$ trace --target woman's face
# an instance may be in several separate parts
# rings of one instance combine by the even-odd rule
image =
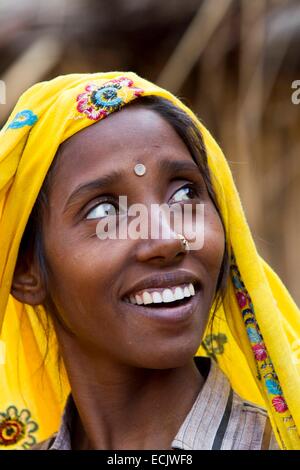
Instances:
[[[115,361],[119,363],[146,368],[165,368],[181,366],[193,356],[200,344],[214,295],[224,252],[224,234],[220,219],[205,187],[204,181],[186,146],[168,123],[156,113],[139,104],[122,110],[74,135],[61,146],[49,196],[49,207],[43,221],[45,252],[50,269],[48,289],[58,315],[64,322],[55,322],[59,338],[66,334],[91,356]],[[168,239],[99,239],[96,234],[97,223],[105,217],[106,211],[113,213],[114,207],[118,210],[118,196],[127,196],[127,205],[142,203],[151,213],[151,204],[204,203],[204,245],[201,249],[185,252],[175,234]],[[168,301],[168,297],[164,290],[169,286],[174,294],[176,286],[183,290],[190,283],[196,284],[196,295],[177,302],[140,305],[127,302],[136,299],[135,295],[148,299],[155,291]],[[138,177],[133,170],[137,162],[146,165],[146,174]],[[67,333],[62,323],[73,333]]]

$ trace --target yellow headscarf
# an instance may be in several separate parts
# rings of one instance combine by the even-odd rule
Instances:
[[[60,144],[72,135],[140,96],[155,95],[168,99],[195,119],[203,135],[208,155],[208,161],[218,202],[223,218],[231,253],[231,273],[224,301],[218,311],[212,336],[208,333],[197,354],[213,354],[234,388],[242,397],[266,408],[270,417],[273,429],[280,446],[287,449],[300,449],[300,373],[292,352],[293,344],[300,336],[300,315],[297,307],[278,277],[257,253],[228,164],[216,142],[191,111],[170,93],[132,73],[78,74],[62,76],[50,81],[36,84],[21,96],[11,116],[0,133],[0,326],[2,330],[0,338],[0,449],[27,448],[57,431],[63,406],[69,387],[65,372],[59,381],[55,359],[56,338],[54,334],[50,343],[50,353],[42,366],[46,343],[45,334],[35,311],[32,307],[18,302],[9,294],[20,242],[29,216],[51,163]],[[46,315],[40,307],[40,316]]]

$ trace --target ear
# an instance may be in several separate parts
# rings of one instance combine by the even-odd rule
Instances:
[[[30,305],[38,305],[44,302],[46,295],[46,291],[44,283],[37,261],[31,252],[23,256],[19,254],[14,273],[11,289],[11,293],[15,299],[23,303],[26,303]]]

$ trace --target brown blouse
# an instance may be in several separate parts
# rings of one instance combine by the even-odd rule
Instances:
[[[205,383],[186,417],[174,438],[171,445],[172,449],[195,450],[280,450],[275,439],[266,410],[244,400],[233,391],[227,378],[215,362],[206,358],[195,357],[195,361],[199,371],[203,369],[203,364],[210,367]],[[77,411],[71,394],[67,402],[59,431],[47,440],[34,446],[31,450],[71,450],[71,428],[72,416]]]

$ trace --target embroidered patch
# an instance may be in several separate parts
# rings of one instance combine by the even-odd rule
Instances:
[[[262,380],[267,393],[270,398],[270,401],[276,412],[285,414],[282,418],[284,422],[289,421],[292,423],[286,428],[289,430],[295,429],[293,419],[289,411],[273,364],[266,347],[256,319],[254,307],[248,292],[241,278],[234,256],[232,256],[231,263],[231,276],[237,301],[242,314],[247,333],[256,362],[258,374],[258,379]]]
[[[105,117],[112,112],[121,108],[122,106],[143,94],[143,90],[134,86],[133,81],[125,77],[119,77],[121,78],[111,80],[100,86],[96,84],[90,84],[85,87],[86,92],[82,93],[77,96],[77,110],[79,113],[83,113],[90,119],[95,121]]]
[[[9,125],[8,128],[14,129],[18,129],[23,127],[26,126],[32,126],[37,122],[38,118],[31,110],[23,110],[17,114]]]
[[[19,412],[15,406],[9,406],[5,412],[0,413],[0,446],[6,447],[18,445],[18,448],[28,449],[36,443],[36,440],[33,434],[38,430],[38,426],[36,422],[30,419],[32,415],[28,409],[23,409]]]

